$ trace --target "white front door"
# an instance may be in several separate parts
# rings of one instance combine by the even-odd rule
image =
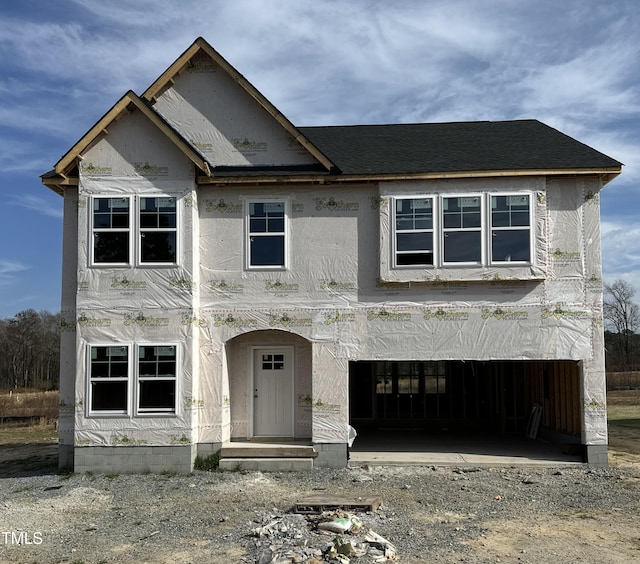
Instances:
[[[253,392],[254,400],[254,436],[271,437],[293,437],[293,357],[292,350],[287,348],[261,348],[254,350]]]

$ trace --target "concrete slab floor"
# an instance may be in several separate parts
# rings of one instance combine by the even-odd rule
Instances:
[[[563,446],[516,436],[511,436],[466,432],[431,432],[410,430],[372,431],[360,432],[351,449],[349,464],[353,466],[370,465],[427,465],[480,466],[574,466],[584,464],[581,455],[563,453]]]

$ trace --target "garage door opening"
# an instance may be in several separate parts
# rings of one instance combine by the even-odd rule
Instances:
[[[358,361],[350,363],[350,424],[359,432],[352,452],[370,449],[392,451],[425,452],[446,449],[456,452],[463,450],[480,454],[488,452],[498,455],[505,450],[513,452],[519,448],[529,454],[541,447],[530,439],[540,439],[560,446],[568,454],[580,456],[581,405],[580,400],[580,365],[574,361]]]

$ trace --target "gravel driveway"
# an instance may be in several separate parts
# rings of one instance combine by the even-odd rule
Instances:
[[[329,557],[329,548],[360,548],[368,553],[350,559],[353,564],[383,561],[384,547],[379,543],[366,541],[366,532],[373,531],[395,546],[398,561],[409,563],[551,562],[640,563],[640,467],[636,457],[624,466],[593,470],[588,467],[553,469],[406,467],[382,467],[318,470],[306,473],[196,472],[190,475],[59,475],[48,465],[33,466],[32,475],[18,476],[0,463],[0,495],[0,562],[49,563],[109,563],[114,562],[197,563],[339,562]],[[329,521],[336,517],[334,513],[321,516],[295,514],[291,507],[305,495],[320,494],[356,499],[381,495],[383,504],[376,512],[356,514],[363,526],[358,532],[344,534],[338,546],[335,533],[323,534],[317,530],[318,521]]]

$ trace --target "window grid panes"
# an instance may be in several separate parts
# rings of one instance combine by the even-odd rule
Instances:
[[[478,264],[482,262],[482,198],[478,195],[473,196],[442,197],[443,263],[457,263]]]
[[[531,228],[530,197],[526,194],[516,195],[491,195],[491,262],[530,262],[531,256]]]
[[[286,224],[285,203],[281,202],[253,202],[249,204],[248,234],[249,238],[249,267],[270,267],[283,268],[285,264],[285,228]]]
[[[146,413],[159,412],[175,412],[177,356],[175,345],[141,345],[138,349],[138,411]]]
[[[127,413],[128,407],[129,350],[127,346],[91,346],[90,351],[90,367],[89,372],[90,384],[90,411],[95,412],[118,413]]]
[[[141,197],[139,203],[140,255],[140,263],[175,263],[177,255],[176,245],[177,241],[177,226],[176,197]]]
[[[101,197],[93,199],[93,262],[97,264],[128,264],[130,260],[130,241],[129,237],[130,227],[130,198],[111,198]]]
[[[397,198],[395,202],[395,262],[396,266],[423,265],[434,265],[433,238],[433,198]]]
[[[262,354],[262,370],[284,370],[284,354]]]

